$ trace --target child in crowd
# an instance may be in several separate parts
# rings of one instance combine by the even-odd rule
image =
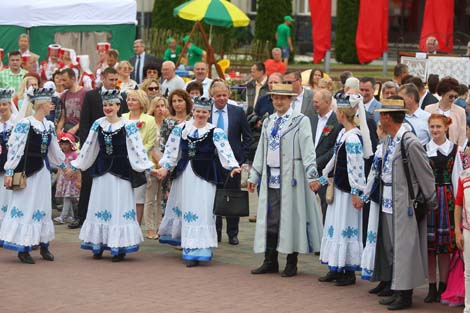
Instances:
[[[69,178],[65,175],[63,170],[59,168],[57,176],[56,191],[55,197],[59,198],[63,198],[63,208],[60,216],[55,218],[54,221],[60,224],[67,222],[72,222],[74,218],[73,206],[77,203],[80,192],[80,172],[74,172]],[[70,161],[77,159],[78,153],[76,152],[75,139],[73,135],[63,132],[58,137],[59,145],[65,156],[65,164],[70,168]]]

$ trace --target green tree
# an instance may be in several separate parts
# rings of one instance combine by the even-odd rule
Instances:
[[[335,45],[334,43],[335,51],[335,57],[338,62],[353,64],[359,64],[356,49],[355,41],[358,18],[359,10],[359,0],[338,0],[337,5],[336,32]]]
[[[173,16],[173,12],[174,8],[183,3],[187,0],[155,0],[154,5],[152,16],[152,27],[160,29],[172,30],[177,33],[180,32],[182,33],[189,32],[194,24],[194,22],[184,20],[178,17]]]
[[[255,21],[255,39],[262,41],[270,41],[274,47],[275,41],[275,33],[278,25],[284,22],[283,17],[287,15],[291,15],[292,9],[292,0],[257,0],[257,13]]]

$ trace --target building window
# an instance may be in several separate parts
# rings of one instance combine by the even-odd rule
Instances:
[[[294,11],[296,12],[296,15],[310,15],[309,0],[297,0],[295,1],[296,7]]]
[[[256,13],[257,11],[257,0],[250,0],[249,3],[249,12],[252,13]]]

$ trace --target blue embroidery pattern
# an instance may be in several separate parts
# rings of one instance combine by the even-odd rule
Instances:
[[[181,137],[182,129],[183,128],[176,126],[178,127],[174,127],[171,133],[172,134],[178,137]]]
[[[136,214],[135,210],[130,210],[126,212],[123,215],[124,218],[128,220],[135,220],[136,216]]]
[[[280,185],[281,181],[281,176],[279,175],[275,175],[277,176],[270,175],[269,180],[269,185]]]
[[[138,127],[137,129],[136,123],[131,122],[133,123],[128,123],[125,127],[128,138],[129,137],[133,135],[138,132]]]
[[[16,124],[15,129],[14,127],[14,132],[19,133],[20,133],[24,134],[28,132],[30,127],[30,123],[23,123],[25,122]]]
[[[38,222],[40,222],[46,215],[47,214],[43,211],[37,210],[33,213],[32,218],[32,219]]]
[[[334,228],[331,224],[330,227],[328,229],[328,237],[333,238],[334,232]]]
[[[184,220],[189,223],[196,221],[199,217],[195,214],[189,211],[184,214]]]
[[[105,211],[99,211],[95,213],[95,215],[97,218],[106,222],[110,220],[111,220],[112,216],[111,212],[107,210],[103,210]]]
[[[11,218],[22,218],[20,217],[24,216],[24,214],[21,210],[16,207],[13,207],[10,214],[11,216]]]
[[[384,198],[383,201],[383,206],[385,209],[389,209],[393,208],[393,203],[392,199]]]
[[[92,125],[91,130],[95,132],[97,131],[99,126],[99,122],[97,121],[95,121]]]
[[[222,131],[214,131],[213,138],[214,142],[218,142],[222,140],[227,140],[227,138],[226,134]]]
[[[172,210],[175,214],[177,217],[181,217],[182,213],[181,209],[177,207],[173,207],[175,208],[172,208]]]
[[[347,154],[361,154],[362,152],[362,145],[360,142],[356,143],[354,143],[346,142],[346,146],[345,146]]]
[[[376,243],[377,239],[377,235],[376,232],[370,231],[369,231],[367,235],[367,241],[372,244],[372,243]]]
[[[347,228],[343,230],[341,234],[343,238],[347,238],[350,239],[357,236],[359,232],[357,228],[354,228],[350,226],[347,227]]]
[[[2,206],[0,210],[4,213],[8,212],[7,211],[7,205],[4,205],[3,208]]]

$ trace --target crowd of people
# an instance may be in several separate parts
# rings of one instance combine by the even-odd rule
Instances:
[[[99,64],[91,71],[88,55],[77,57],[75,51],[53,44],[49,45],[47,61],[39,63],[39,57],[29,50],[29,36],[20,35],[19,50],[8,53],[8,66],[0,71],[0,171],[4,183],[0,190],[0,246],[16,251],[21,263],[36,263],[30,253],[37,246],[43,259],[54,261],[49,244],[54,238],[54,223],[80,229],[81,248],[92,251],[93,259],[101,259],[105,250],[110,250],[113,262],[123,261],[128,253],[137,252],[143,239],[142,226],[146,238],[175,246],[180,250],[188,268],[212,259],[214,250],[222,240],[223,218],[212,213],[217,189],[241,189],[241,166],[250,168],[246,186],[249,191],[258,193],[257,215],[249,219],[256,223],[254,251],[265,255],[263,264],[250,272],[255,275],[279,272],[278,253],[287,254],[287,262],[281,276],[290,277],[297,275],[298,254],[316,253],[329,271],[318,280],[340,286],[355,285],[358,270],[362,279],[380,282],[369,292],[384,297],[379,301],[392,311],[411,307],[413,290],[428,281],[429,287],[425,302],[440,302],[452,305],[466,305],[466,312],[470,312],[470,298],[460,292],[464,280],[450,281],[464,273],[451,274],[458,262],[470,264],[469,207],[465,200],[470,174],[470,128],[468,87],[451,77],[429,76],[426,82],[409,74],[406,65],[396,64],[393,80],[379,83],[372,77],[354,77],[352,72],[342,72],[338,83],[318,68],[303,73],[290,69],[282,59],[292,48],[288,39],[282,49],[272,49],[273,59],[253,63],[246,86],[246,107],[231,99],[231,89],[225,79],[209,79],[204,50],[190,43],[186,57],[195,79],[184,79],[177,74],[176,67],[181,51],[174,38],[167,38],[168,49],[161,59],[146,53],[143,40],[134,41],[134,55],[128,60],[119,60],[119,52],[105,42],[96,44]],[[237,246],[240,218],[225,217],[228,242]],[[465,287],[470,291],[470,269],[467,265],[465,272]],[[61,213],[53,219],[53,205],[61,208]]]

